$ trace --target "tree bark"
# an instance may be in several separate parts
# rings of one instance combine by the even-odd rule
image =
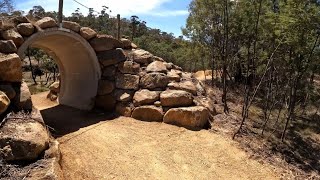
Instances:
[[[30,50],[28,46],[27,50],[28,54],[27,52],[29,61],[29,65],[31,72],[32,78],[35,85],[37,85],[36,76],[35,77],[34,72],[31,59],[30,56]]]

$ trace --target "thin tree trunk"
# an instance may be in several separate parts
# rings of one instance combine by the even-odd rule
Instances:
[[[216,86],[215,85],[214,72],[215,66],[214,55],[212,55],[212,65],[211,72],[212,70],[211,75],[212,81],[211,79],[212,83],[212,87]]]
[[[28,54],[27,52],[28,55],[29,63],[30,68],[33,81],[35,85],[37,85],[36,78],[36,76],[34,74],[33,68],[30,56],[30,50],[28,46],[27,50]]]
[[[250,69],[251,69],[252,77],[252,81],[254,81],[255,77],[255,60],[257,56],[256,53],[257,55],[256,48],[257,49],[256,45],[258,37],[258,30],[261,12],[262,2],[262,0],[259,1],[259,6],[257,18],[255,26],[254,42],[253,40],[254,45],[253,57],[252,59],[250,56],[250,50],[251,44],[250,46],[251,41],[249,38],[248,45],[248,55],[247,70],[245,88],[245,95],[243,108],[242,115],[242,120],[239,129],[234,133],[233,138],[234,139],[238,133],[240,133],[241,130],[247,118],[249,113],[249,109],[256,92],[252,94],[252,96],[249,101],[250,93],[250,89],[248,86],[252,87],[255,83],[251,83],[248,81]],[[260,84],[262,81],[261,79]]]
[[[273,69],[272,66],[269,72],[269,79],[267,85],[267,92],[266,99],[264,101],[265,105],[263,109],[264,115],[264,123],[262,129],[262,137],[263,135],[265,130],[268,122],[269,120],[270,115],[272,111],[273,107],[275,104],[272,97],[273,91],[272,93],[273,81]],[[270,108],[270,102],[272,105]],[[268,116],[268,111],[270,112]],[[270,101],[271,98],[271,102]]]
[[[255,62],[257,58],[257,48],[258,32],[259,24],[261,12],[262,6],[262,0],[260,0],[259,3],[259,7],[256,21],[255,28],[255,35],[253,48],[253,52],[252,67],[252,71],[253,83],[252,83],[254,87],[254,83],[256,76],[256,71]]]
[[[53,82],[56,82],[56,68],[53,68],[53,72],[54,70],[53,75]]]
[[[224,50],[223,57],[223,81],[223,90],[222,101],[224,104],[224,113],[228,114],[229,113],[229,109],[227,103],[227,65],[228,57],[229,35],[229,24],[228,4],[228,0],[225,0],[224,20],[224,43],[223,48],[224,46],[223,52]]]

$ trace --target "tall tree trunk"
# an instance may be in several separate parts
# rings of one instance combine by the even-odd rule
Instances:
[[[298,79],[297,77],[294,81],[294,83],[292,87],[291,88],[289,101],[288,112],[286,123],[283,131],[281,136],[281,140],[283,143],[285,138],[286,132],[287,131],[290,121],[294,118],[294,114],[296,103],[296,97],[298,81]]]
[[[212,73],[211,71],[211,77],[212,79],[211,78],[212,83],[212,87],[216,86],[215,85],[215,81],[214,74],[215,66],[214,53],[212,55],[212,65],[211,69]]]
[[[251,63],[252,67],[252,75],[253,81],[252,85],[254,86],[255,82],[254,84],[256,77],[256,62],[255,62],[257,58],[257,48],[258,34],[259,24],[261,12],[262,6],[262,0],[259,1],[259,6],[258,10],[257,17],[255,25],[255,33],[253,49],[253,54],[252,65]]]
[[[260,18],[262,6],[262,0],[259,1],[259,6],[257,14],[257,17],[255,25],[255,32],[253,42],[253,57],[250,57],[250,51],[251,43],[251,39],[249,39],[248,44],[248,55],[247,70],[245,88],[245,95],[243,108],[242,115],[242,120],[239,129],[234,133],[233,138],[234,139],[238,133],[240,133],[241,130],[249,114],[249,109],[251,105],[251,103],[249,99],[253,99],[255,95],[255,93],[253,94],[251,98],[249,98],[251,89],[253,89],[254,83],[250,82],[248,79],[249,78],[254,82],[255,78],[255,60],[257,57],[257,49],[258,31]],[[249,76],[250,71],[252,74],[252,80]]]
[[[29,61],[29,65],[31,72],[32,78],[35,85],[37,85],[36,76],[35,76],[33,68],[31,59],[30,54],[30,50],[28,46],[27,51],[27,53]]]
[[[229,109],[227,103],[227,67],[229,44],[229,22],[228,4],[228,0],[225,0],[224,19],[224,35],[223,52],[224,50],[223,57],[223,70],[222,74],[223,88],[222,102],[224,103],[224,113],[228,114],[229,113]]]
[[[53,68],[53,82],[56,82],[56,68]]]

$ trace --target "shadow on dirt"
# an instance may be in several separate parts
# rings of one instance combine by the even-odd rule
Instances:
[[[101,121],[106,121],[115,119],[116,117],[114,114],[110,113],[104,113],[98,110],[88,111],[79,110],[71,107],[60,105],[47,109],[41,110],[41,114],[45,122],[45,123],[49,128],[52,134],[55,138],[60,137],[66,134],[77,131],[81,128],[89,126],[95,124],[99,123]]]
[[[315,140],[308,137],[303,136],[299,133],[292,131],[288,133],[287,146],[286,148],[278,148],[279,151],[287,162],[295,165],[304,171],[308,173],[314,172],[319,173],[320,173],[320,156],[319,151],[320,153],[320,147],[319,143],[315,141]]]
[[[306,118],[298,117],[301,119],[294,121],[292,127],[288,133],[287,138],[287,144],[288,148],[282,152],[281,148],[280,151],[283,155],[288,163],[292,163],[297,165],[298,167],[307,172],[311,172],[313,171],[320,174],[320,146],[319,142],[315,139],[300,133],[308,129],[311,134],[320,134],[320,119],[318,115],[318,117]],[[292,150],[290,151],[286,150],[288,149]]]

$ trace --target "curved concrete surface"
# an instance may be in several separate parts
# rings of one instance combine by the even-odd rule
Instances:
[[[101,74],[100,66],[95,52],[87,41],[78,34],[63,28],[51,28],[34,34],[26,40],[18,50],[18,55],[23,59],[25,55],[24,53],[29,46],[40,48],[47,52],[57,62],[61,76],[61,86],[59,98],[59,103],[65,105],[84,110],[89,110],[93,108],[94,104],[94,99],[97,93],[98,84]]]

